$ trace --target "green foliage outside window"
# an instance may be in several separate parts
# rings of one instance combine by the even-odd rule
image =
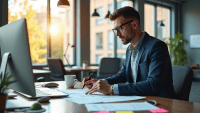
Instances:
[[[47,50],[46,45],[47,47],[47,42],[45,37],[45,33],[42,31],[44,27],[43,24],[38,25],[38,20],[34,19],[36,16],[36,12],[37,11],[33,10],[32,5],[28,5],[28,0],[23,1],[17,0],[15,0],[14,4],[15,5],[16,5],[15,3],[20,3],[20,8],[23,8],[23,10],[19,10],[19,12],[15,12],[14,15],[11,9],[8,9],[8,22],[13,22],[20,19],[21,18],[26,18],[27,22],[27,26],[29,39],[30,49],[32,61],[33,64],[41,64],[46,62],[46,57]]]

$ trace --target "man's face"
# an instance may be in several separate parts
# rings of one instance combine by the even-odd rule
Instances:
[[[124,19],[124,17],[122,16],[118,17],[114,22],[114,31],[117,37],[118,35],[124,45],[129,43],[129,41],[130,43],[132,39],[134,39],[136,32],[136,31],[133,26],[133,20],[128,19]]]

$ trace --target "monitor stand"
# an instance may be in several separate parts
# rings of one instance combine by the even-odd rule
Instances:
[[[5,75],[7,64],[9,59],[11,59],[11,53],[4,53],[3,57],[2,58],[1,67],[0,74],[2,74],[2,78],[0,78],[1,79],[3,79]]]

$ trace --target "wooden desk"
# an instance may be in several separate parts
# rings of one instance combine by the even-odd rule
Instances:
[[[153,100],[157,101],[158,104],[157,107],[167,109],[165,110],[169,110],[169,112],[176,113],[200,113],[200,103],[191,102],[179,100],[173,99],[164,98],[153,96],[146,96],[146,99],[141,100],[137,100],[124,102],[123,103],[139,102],[143,102],[147,100]],[[51,98],[50,103],[46,103],[42,104],[42,107],[46,108],[46,113],[88,113],[87,109],[86,109],[85,105],[81,105],[68,101],[63,98]],[[36,102],[36,99],[31,99],[27,100],[27,99],[20,95],[21,96],[17,96],[16,99],[21,100],[32,101]],[[61,81],[56,83],[59,83],[59,89],[66,89],[65,86],[64,81]],[[134,113],[151,113],[148,111],[134,111]],[[118,102],[118,103],[122,103],[123,102]],[[111,112],[109,113],[113,113],[115,112]],[[95,112],[90,112],[93,113]],[[37,82],[36,84],[38,84]]]
[[[33,69],[33,74],[37,76],[46,75],[50,75],[51,73],[51,71],[47,70],[45,70]]]
[[[200,66],[195,65],[197,64],[192,64],[191,67],[193,71],[197,71],[200,72]]]

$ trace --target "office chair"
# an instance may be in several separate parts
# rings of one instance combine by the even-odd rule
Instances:
[[[51,58],[47,58],[49,69],[51,71],[50,78],[51,81],[64,81],[64,75],[66,74],[62,60],[60,58],[56,58],[50,57]]]
[[[100,79],[101,79],[113,76],[113,75],[117,74],[120,69],[120,67],[121,59],[119,58],[102,58],[100,62],[99,68],[97,72],[97,78]]]
[[[176,65],[172,66],[173,81],[174,89],[177,95],[179,100],[183,100],[187,101],[189,100],[189,96],[191,88],[193,76],[193,71],[190,67],[186,66],[174,66]]]

